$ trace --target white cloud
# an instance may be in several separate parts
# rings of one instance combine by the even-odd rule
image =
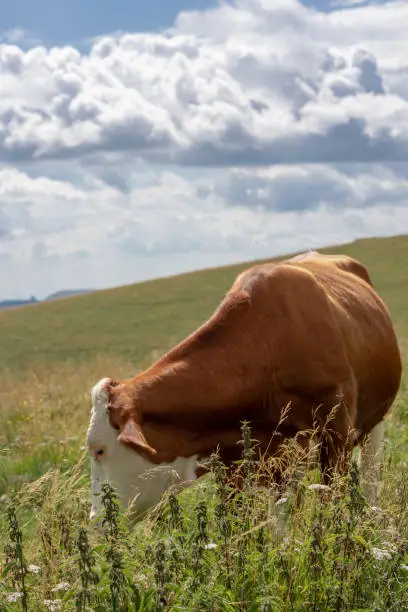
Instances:
[[[387,207],[408,209],[408,178],[380,165],[373,173],[362,167],[359,172],[345,173],[330,166],[313,166],[282,166],[266,169],[236,169],[219,171],[191,180],[169,171],[154,172],[124,193],[89,175],[82,186],[74,186],[71,182],[40,177],[34,178],[15,169],[0,169],[0,185],[2,242],[0,249],[23,261],[27,261],[35,248],[43,257],[62,257],[80,253],[90,257],[95,249],[109,248],[121,252],[144,255],[163,253],[186,253],[195,249],[204,252],[239,250],[260,242],[260,236],[265,234],[266,242],[287,231],[289,236],[291,223],[301,224],[309,219],[347,219],[350,214],[364,217],[366,208],[383,210]],[[318,243],[319,236],[317,232],[312,238]]]
[[[0,34],[0,43],[8,43],[12,45],[15,44],[25,48],[40,44],[41,42],[39,38],[32,33],[24,29],[19,27],[15,27]]]
[[[281,166],[267,169],[237,169],[212,171],[194,178],[187,178],[168,170],[151,171],[149,175],[134,173],[127,193],[87,174],[81,186],[74,186],[71,182],[41,177],[34,178],[14,169],[0,170],[0,228],[0,258],[7,256],[11,267],[2,266],[2,287],[8,294],[21,295],[23,282],[24,294],[36,292],[43,294],[68,286],[110,286],[190,269],[247,259],[272,256],[279,253],[342,242],[362,236],[383,235],[408,231],[408,177],[389,168],[378,166],[370,174],[364,166],[346,173],[328,166]]]
[[[5,161],[85,155],[97,151],[128,151],[147,160],[185,164],[301,163],[352,160],[406,160],[408,156],[408,105],[405,72],[408,68],[408,41],[400,25],[408,20],[408,4],[402,1],[323,14],[305,7],[295,0],[238,0],[205,12],[181,14],[173,28],[166,33],[107,36],[95,40],[87,54],[70,47],[46,49],[40,46],[24,51],[16,45],[0,45],[0,154]]]
[[[292,0],[236,0],[207,11],[181,13],[172,28],[160,34],[118,34],[93,40],[87,53],[71,47],[46,48],[34,41],[27,49],[28,35],[18,29],[3,36],[0,48],[0,286],[4,297],[50,292],[72,286],[107,286],[192,268],[346,241],[361,236],[408,232],[408,173],[399,163],[408,160],[408,39],[401,24],[408,21],[408,2],[400,1],[360,5],[323,13]]]

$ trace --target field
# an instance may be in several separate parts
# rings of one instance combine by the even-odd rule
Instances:
[[[106,499],[109,530],[102,536],[87,521],[89,505],[89,465],[84,446],[90,406],[89,388],[102,376],[123,377],[132,375],[185,336],[209,316],[239,271],[249,264],[234,265],[0,312],[0,566],[0,610],[265,610],[354,610],[408,610],[408,396],[404,379],[397,402],[388,418],[381,509],[371,508],[363,498],[355,472],[328,491],[313,487],[319,475],[308,472],[299,506],[283,496],[280,506],[288,516],[286,539],[276,542],[273,531],[265,524],[267,497],[253,490],[249,445],[242,464],[248,468],[248,487],[237,508],[228,500],[217,462],[213,474],[177,497],[172,496],[130,534],[126,534],[126,517],[116,518],[116,506],[109,490]],[[390,238],[363,240],[322,251],[348,253],[366,263],[376,288],[389,305],[406,364],[408,351],[408,235]]]

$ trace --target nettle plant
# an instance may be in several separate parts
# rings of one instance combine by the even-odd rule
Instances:
[[[0,586],[0,610],[63,610],[210,611],[310,611],[345,610],[408,611],[408,481],[404,472],[385,469],[382,508],[371,507],[361,489],[357,464],[353,461],[346,476],[335,478],[331,487],[320,484],[318,469],[309,469],[297,480],[300,471],[293,453],[285,475],[288,486],[275,495],[259,486],[262,473],[268,468],[255,460],[250,424],[242,423],[241,460],[236,464],[241,484],[239,491],[228,477],[228,471],[217,454],[211,455],[208,475],[180,494],[176,488],[170,489],[145,519],[129,530],[128,515],[122,512],[114,489],[106,482],[102,488],[102,534],[87,522],[87,507],[71,506],[54,497],[48,500],[39,538],[25,539],[23,531],[30,529],[30,521],[20,523],[19,516],[24,516],[24,508],[16,496],[4,516],[7,534]],[[285,519],[285,532],[277,536],[276,517]],[[48,495],[58,495],[55,486]],[[52,555],[52,567],[46,564]]]

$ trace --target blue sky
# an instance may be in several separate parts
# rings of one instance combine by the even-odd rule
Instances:
[[[365,236],[408,232],[408,38],[401,24],[408,23],[408,1],[397,0],[379,1],[333,0],[331,5],[318,0],[311,6],[296,0],[231,0],[223,5],[197,0],[70,0],[18,0],[3,2],[0,29],[0,298],[43,296],[62,289],[112,286],[179,272],[345,242]],[[107,36],[120,30],[128,35]],[[159,32],[171,28],[165,37]]]
[[[24,29],[47,44],[76,44],[81,45],[84,39],[109,33],[116,30],[131,31],[153,31],[171,26],[179,13],[186,10],[202,10],[219,4],[215,0],[53,0],[15,0],[1,4],[1,30]],[[330,2],[326,0],[303,0],[303,4],[313,6],[324,11],[331,9]]]
[[[210,0],[52,0],[15,0],[2,3],[1,12],[1,26],[3,31],[18,28],[25,29],[48,44],[64,44],[77,42],[90,37],[98,36],[118,30],[133,31],[151,31],[171,26],[178,14],[183,10],[201,10],[216,4]]]

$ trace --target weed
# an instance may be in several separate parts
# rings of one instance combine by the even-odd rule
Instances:
[[[24,557],[23,550],[23,542],[22,533],[17,516],[15,502],[11,502],[7,509],[7,515],[9,530],[9,542],[6,548],[6,560],[8,563],[8,570],[11,575],[11,579],[12,585],[21,596],[21,604],[24,612],[28,612],[28,595],[26,587],[26,580],[27,568]]]

